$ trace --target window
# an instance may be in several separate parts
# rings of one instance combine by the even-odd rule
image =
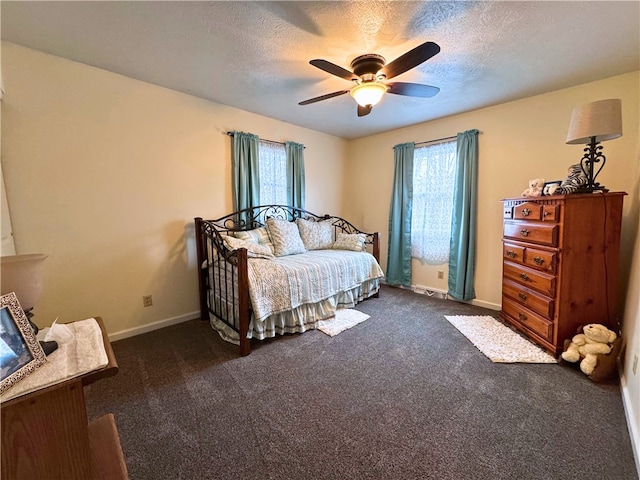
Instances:
[[[415,148],[414,154],[412,223],[411,227],[412,257],[420,259],[429,264],[435,265],[447,263],[449,258],[452,214],[456,159],[456,140],[447,142]]]
[[[259,158],[260,198],[260,205],[267,205],[274,204],[285,205],[288,203],[287,196],[287,174],[286,169],[287,163],[285,145],[260,140],[259,145],[258,154]]]

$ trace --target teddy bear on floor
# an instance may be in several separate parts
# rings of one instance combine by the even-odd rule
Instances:
[[[542,195],[543,189],[545,182],[545,180],[541,178],[529,180],[529,187],[522,192],[521,196],[526,197],[538,197]]]
[[[572,340],[567,349],[562,353],[561,358],[569,362],[575,363],[581,360],[580,365],[580,370],[588,376],[592,374],[597,364],[598,354],[607,354],[611,351],[613,342],[617,339],[617,334],[603,325],[597,324],[588,324],[583,329],[583,333],[575,335]]]

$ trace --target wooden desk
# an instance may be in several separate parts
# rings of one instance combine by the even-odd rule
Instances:
[[[103,378],[115,375],[118,371],[118,366],[101,318],[95,317],[102,331],[105,350],[108,358],[108,364],[104,367],[13,399],[1,404],[1,475],[4,480],[25,479],[105,479],[112,480],[129,478],[113,415],[108,414],[88,424],[83,387]]]

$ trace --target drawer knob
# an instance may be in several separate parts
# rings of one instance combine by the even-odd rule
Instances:
[[[528,275],[524,273],[521,273],[520,276],[521,279],[525,281],[528,281],[529,279]]]
[[[525,301],[526,301],[527,297],[528,296],[522,293],[518,293],[520,294],[518,295],[520,299],[520,300]]]
[[[530,215],[531,211],[530,209],[524,208],[523,210],[522,208],[522,212],[521,210],[523,216],[525,216],[525,217]]]
[[[527,237],[529,235],[530,231],[526,229],[522,229],[520,232],[523,237]]]
[[[521,313],[519,313],[519,320],[521,321],[525,321],[527,320],[527,316]]]
[[[544,259],[540,257],[534,257],[534,262],[539,266],[540,266],[544,263]]]
[[[511,258],[516,258],[517,254],[513,251],[507,251],[507,256]]]

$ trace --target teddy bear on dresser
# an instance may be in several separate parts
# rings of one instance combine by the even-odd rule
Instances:
[[[528,186],[529,187],[522,192],[521,196],[526,197],[538,197],[542,195],[545,182],[545,179],[540,178],[536,179],[529,180]]]
[[[613,342],[617,339],[617,334],[603,325],[597,324],[588,324],[583,329],[583,333],[578,334],[573,337],[568,347],[561,355],[562,359],[572,363],[580,362],[580,370],[588,376],[592,374],[597,364],[598,354],[607,354],[611,352]]]

